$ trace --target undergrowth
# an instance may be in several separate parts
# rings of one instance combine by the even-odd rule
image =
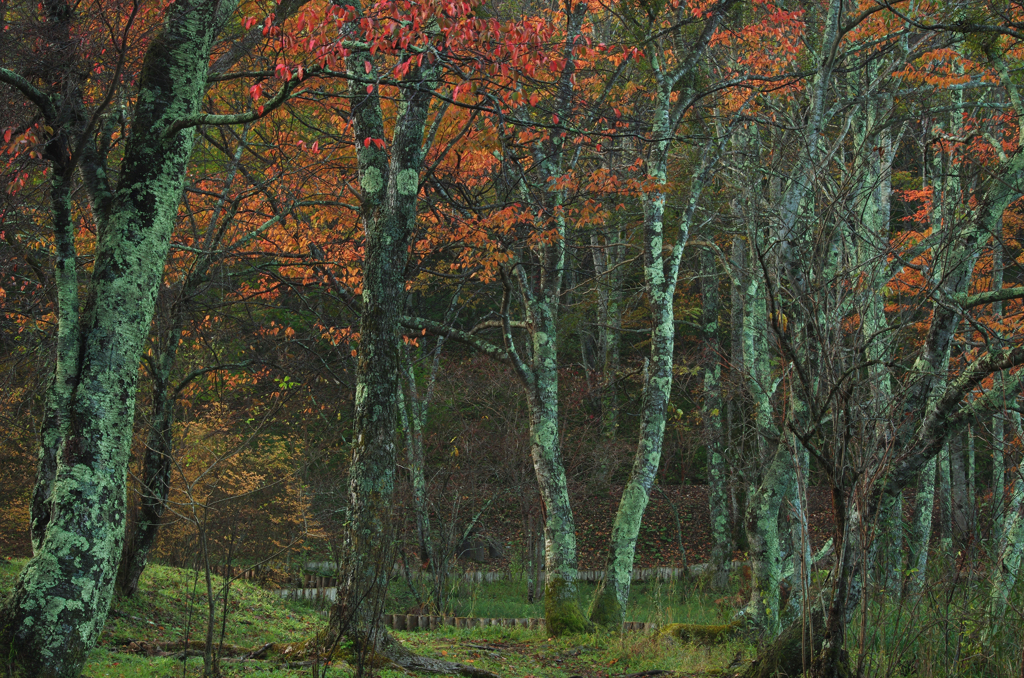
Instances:
[[[855,670],[866,676],[1017,678],[1023,665],[1024,630],[1020,595],[1014,596],[1005,622],[994,638],[983,640],[987,583],[984,578],[952,582],[933,576],[922,597],[912,600],[893,592],[875,591],[849,626],[848,649]],[[670,670],[677,676],[732,676],[755,657],[756,646],[741,638],[710,646],[679,642],[646,633],[596,633],[549,639],[543,631],[496,627],[461,629],[447,627],[431,632],[400,632],[395,635],[415,653],[466,663],[507,676],[530,678],[603,678],[655,670]],[[93,651],[82,675],[89,677],[187,678],[202,675],[202,657],[182,657],[178,650],[205,637],[205,588],[192,571],[152,565],[145,572],[134,598],[115,600],[98,648]],[[232,584],[224,642],[226,648],[257,648],[267,643],[302,641],[325,629],[325,614],[310,603],[289,601],[244,580]],[[663,624],[678,622],[709,624],[728,622],[733,610],[721,602],[735,599],[690,588],[686,596],[681,583],[637,583],[628,619]],[[504,617],[541,616],[540,604],[527,605],[520,583],[508,581],[465,585],[454,598],[458,616]],[[332,678],[352,675],[352,668],[344,664],[329,667],[291,666],[260,660],[228,661],[223,664],[223,675],[274,678],[317,676]],[[0,598],[9,592],[24,561],[0,561]],[[393,583],[392,605],[410,602],[401,582]],[[384,678],[397,678],[404,673],[384,669],[378,673]],[[581,603],[585,606],[593,587],[581,587]],[[152,656],[155,647],[170,656]],[[215,591],[224,583],[217,577]]]

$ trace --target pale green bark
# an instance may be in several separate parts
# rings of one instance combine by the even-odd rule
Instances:
[[[365,233],[363,265],[363,288],[351,459],[348,471],[349,489],[342,584],[330,618],[330,636],[335,643],[342,635],[351,639],[362,659],[380,652],[400,664],[412,656],[386,632],[380,619],[395,549],[391,525],[391,507],[397,451],[395,436],[402,365],[400,327],[405,301],[405,266],[416,213],[425,128],[438,66],[428,60],[410,69],[402,95],[398,118],[386,150],[359,140],[386,139],[379,89],[366,90],[364,64],[371,64],[370,77],[377,77],[370,52],[356,50],[345,62],[351,76],[349,90],[361,192],[360,217]],[[364,660],[357,663],[361,672]]]
[[[754,407],[760,461],[767,465],[759,480],[750,486],[744,520],[749,549],[749,561],[752,571],[751,596],[743,612],[753,623],[775,636],[781,629],[779,594],[783,566],[778,521],[783,498],[790,492],[794,470],[790,457],[778,444],[780,435],[774,423],[771,398],[777,385],[771,378],[767,338],[768,326],[764,281],[753,274],[748,282],[744,301],[743,352],[747,376],[747,385]]]
[[[713,588],[720,591],[728,587],[728,562],[731,549],[728,500],[726,491],[727,467],[723,442],[722,412],[721,361],[722,348],[719,336],[719,279],[714,253],[705,247],[700,253],[702,314],[701,323],[702,357],[704,380],[702,411],[702,424],[707,461],[709,504],[712,547],[710,555]]]
[[[147,51],[139,81],[137,101],[108,221],[100,231],[93,276],[82,324],[76,388],[67,406],[69,428],[59,451],[50,496],[50,518],[35,555],[24,568],[0,615],[0,645],[10,649],[8,661],[15,676],[77,676],[105,621],[123,541],[126,474],[131,442],[139,358],[146,338],[193,143],[194,130],[163,135],[178,120],[198,113],[204,96],[210,49],[221,22],[233,9],[234,4],[184,0],[169,6],[163,27]]]
[[[41,547],[51,515],[51,500],[52,486],[57,470],[57,455],[65,439],[69,422],[68,409],[78,377],[79,311],[77,269],[69,183],[71,171],[55,172],[51,184],[51,195],[56,252],[54,264],[57,292],[58,329],[57,334],[57,357],[55,371],[47,390],[43,422],[40,431],[40,448],[38,452],[37,478],[31,505],[31,534],[34,553]]]
[[[673,378],[672,369],[674,353],[674,299],[680,264],[698,202],[713,163],[711,149],[706,149],[698,168],[692,174],[687,201],[678,222],[666,237],[665,213],[667,188],[648,190],[642,194],[644,280],[651,317],[651,344],[648,375],[644,382],[639,438],[632,468],[613,523],[606,562],[606,576],[599,585],[590,608],[590,620],[617,629],[625,619],[637,537],[649,498],[650,489],[659,465]],[[715,7],[705,21],[699,37],[691,44],[676,46],[685,50],[687,57],[673,66],[654,51],[648,60],[654,80],[655,105],[651,119],[651,141],[646,158],[646,178],[656,186],[667,186],[671,142],[696,91],[689,81],[694,77],[697,62],[703,55],[712,37],[732,4],[732,0],[727,0]]]
[[[564,190],[553,188],[565,170],[566,154],[561,133],[557,133],[534,147],[534,157],[545,189],[541,195],[539,210],[551,214],[557,236],[553,242],[538,244],[513,268],[530,338],[529,354],[523,359],[517,350],[508,313],[512,287],[506,271],[502,313],[505,353],[526,391],[530,415],[531,454],[545,513],[545,616],[548,632],[557,635],[582,631],[590,627],[577,601],[577,560],[575,527],[560,446],[558,410],[558,316],[566,258],[566,225],[563,210]],[[568,120],[572,113],[576,63],[573,46],[580,33],[588,6],[578,3],[566,10],[567,28],[563,51],[565,65],[557,81],[554,109],[562,120]],[[521,191],[526,193],[526,177],[522,176],[519,181]],[[527,263],[532,257],[535,263],[528,266],[534,274],[527,270]]]
[[[974,426],[968,425],[966,433],[968,450],[966,474],[967,488],[967,502],[968,522],[970,529],[972,543],[976,543],[978,535],[978,513],[976,491],[976,468],[975,431]]]
[[[938,481],[938,492],[940,527],[939,554],[945,558],[952,556],[953,532],[953,490],[951,480],[951,462],[950,457],[953,452],[951,444],[947,444],[939,456],[937,465]]]
[[[1005,538],[990,576],[992,584],[989,596],[989,624],[983,629],[983,642],[991,642],[998,632],[1005,614],[1010,593],[1016,583],[1024,550],[1024,514],[1020,497],[1024,496],[1024,482],[1018,473],[1011,487],[1011,504],[1012,512],[1008,510],[1005,525]]]
[[[908,590],[912,593],[918,593],[923,589],[928,559],[928,551],[932,528],[932,518],[935,495],[935,481],[937,461],[934,457],[924,467],[921,471],[915,496],[914,509],[911,520],[909,539],[908,578]]]
[[[405,392],[399,388],[401,422],[406,435],[406,454],[413,494],[413,506],[416,519],[420,564],[424,569],[432,565],[435,569],[444,565],[436,561],[427,500],[427,489],[423,433],[429,396],[421,399],[418,392],[418,387],[410,353],[407,345],[402,366],[402,372],[405,383]]]

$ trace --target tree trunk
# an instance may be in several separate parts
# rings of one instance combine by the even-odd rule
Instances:
[[[590,608],[590,619],[595,623],[612,628],[619,628],[625,620],[625,612],[630,590],[636,543],[645,510],[649,501],[650,490],[659,466],[668,404],[671,391],[674,332],[672,308],[672,294],[654,291],[651,300],[653,322],[651,367],[645,384],[641,420],[641,435],[630,476],[623,493],[613,522],[606,564],[606,575],[599,585]]]
[[[149,552],[156,539],[161,518],[165,510],[170,484],[174,398],[167,385],[173,355],[165,351],[154,377],[153,419],[150,425],[144,458],[143,479],[138,511],[134,524],[134,529],[129,531],[130,542],[126,546],[119,563],[116,585],[118,595],[129,597],[137,590],[139,579],[146,566]]]
[[[75,388],[67,405],[67,434],[58,453],[49,501],[50,517],[34,557],[27,563],[0,615],[0,646],[10,648],[9,663],[15,676],[77,676],[106,619],[123,542],[126,475],[132,435],[138,364],[152,315],[195,133],[191,127],[165,137],[164,133],[175,121],[197,114],[204,95],[211,46],[221,20],[231,13],[233,5],[184,0],[169,7],[162,31],[149,48],[144,61],[134,117],[108,222],[102,230],[83,325]]]
[[[73,168],[54,168],[54,175],[51,181],[51,196],[56,246],[55,274],[57,290],[58,323],[56,368],[47,389],[43,421],[40,432],[40,448],[38,452],[37,475],[31,506],[31,536],[34,553],[39,553],[52,514],[51,495],[58,465],[57,456],[67,434],[69,419],[69,407],[78,377],[79,343],[80,325],[76,258],[74,242],[74,227],[71,220],[70,174]]]
[[[402,368],[400,326],[405,300],[405,269],[412,229],[415,223],[424,132],[437,66],[426,60],[406,76],[401,112],[387,150],[371,143],[356,143],[361,193],[360,217],[365,231],[363,267],[363,305],[360,326],[352,455],[348,470],[349,496],[341,586],[330,614],[328,637],[333,645],[346,636],[355,646],[358,675],[381,654],[395,661],[408,655],[391,637],[382,624],[383,603],[395,554],[391,511],[396,453],[395,429]],[[352,78],[349,83],[353,127],[356,140],[386,138],[379,92],[360,81],[365,77],[378,77],[368,48],[345,59]],[[364,63],[372,72],[365,74]]]
[[[774,424],[771,397],[776,388],[771,379],[767,338],[768,329],[764,282],[758,275],[751,275],[746,290],[744,304],[743,351],[748,389],[753,402],[760,462],[765,468],[758,481],[751,484],[748,490],[744,523],[749,549],[749,559],[752,572],[751,595],[744,612],[752,623],[775,636],[780,630],[779,587],[782,576],[781,546],[778,525],[779,512],[783,499],[789,492],[794,470],[789,455],[784,453],[779,444],[780,435]]]
[[[423,439],[423,428],[425,424],[427,401],[420,399],[411,357],[407,346],[402,364],[402,373],[406,384],[407,394],[399,388],[399,395],[402,399],[400,410],[403,428],[406,434],[406,450],[413,495],[413,503],[416,521],[419,550],[420,565],[425,570],[434,565],[435,581],[440,574],[441,563],[436,562],[427,498],[427,488]]]
[[[952,555],[953,523],[953,497],[951,477],[951,456],[957,452],[954,448],[952,439],[944,448],[938,459],[937,469],[938,473],[938,484],[937,491],[939,503],[940,534],[939,553],[944,560],[949,559]]]
[[[533,333],[533,383],[529,392],[531,453],[545,513],[544,535],[546,544],[544,601],[547,630],[554,635],[580,632],[590,628],[577,601],[577,563],[575,526],[560,447],[558,408],[557,332],[556,321],[557,298],[548,304],[533,304],[533,317],[536,329]]]
[[[992,569],[991,578],[992,583],[989,598],[989,623],[983,631],[983,641],[989,642],[996,637],[1006,611],[1009,596],[1017,580],[1021,562],[1024,557],[1024,514],[1019,498],[1024,492],[1024,480],[1018,477],[1013,483],[1011,494],[1018,499],[1012,513],[1007,515],[1004,544]]]
[[[702,407],[702,417],[704,440],[707,452],[707,465],[712,546],[709,562],[713,572],[711,584],[716,591],[724,591],[728,585],[728,559],[731,543],[729,531],[729,510],[726,489],[727,466],[723,444],[721,376],[721,344],[719,338],[719,295],[717,270],[713,251],[704,248],[701,252],[702,343],[702,359],[704,374],[704,397]]]
[[[1005,408],[995,414],[991,420],[992,430],[990,447],[992,451],[992,488],[993,492],[992,503],[992,542],[998,550],[1003,541],[1005,518],[1004,508],[1005,504],[1005,463],[1004,459],[1005,439]],[[993,267],[991,289],[994,291],[1003,288],[1002,245],[999,238],[993,238]],[[993,321],[1000,322],[1002,315],[1002,302],[996,302],[992,309]],[[999,374],[996,378],[997,383],[1001,383],[1003,377]]]
[[[935,494],[935,481],[937,460],[933,458],[924,467],[919,476],[909,536],[908,591],[913,594],[919,594],[923,589],[927,567]]]

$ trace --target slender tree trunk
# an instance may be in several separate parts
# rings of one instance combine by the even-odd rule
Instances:
[[[730,300],[730,344],[729,361],[730,396],[727,405],[728,421],[727,436],[729,457],[736,460],[744,458],[743,446],[747,429],[742,393],[746,377],[743,354],[743,334],[745,307],[745,295],[748,268],[745,259],[745,240],[736,235],[732,240]],[[737,469],[730,469],[729,491],[730,499],[730,525],[731,544],[735,548],[746,549],[746,536],[740,503],[736,498],[739,473]]]
[[[932,519],[935,495],[935,484],[937,460],[932,458],[924,467],[919,476],[909,536],[910,546],[908,569],[908,590],[913,594],[920,593],[924,585],[928,559],[929,546],[932,529]]]
[[[979,533],[978,522],[976,472],[975,427],[969,424],[966,431],[967,445],[966,475],[967,493],[966,505],[971,551],[976,551]]]
[[[674,332],[671,294],[656,291],[651,300],[653,326],[650,370],[645,385],[641,424],[641,436],[630,477],[624,489],[612,527],[605,576],[595,594],[590,611],[591,622],[617,629],[624,621],[631,582],[636,543],[644,512],[648,504],[650,490],[659,466],[668,403],[671,391]]]
[[[425,424],[427,402],[420,400],[411,358],[407,347],[401,366],[407,392],[398,391],[402,401],[400,408],[403,429],[406,433],[406,449],[413,494],[413,500],[417,529],[420,562],[422,569],[427,569],[433,564],[435,568],[435,577],[440,576],[441,563],[436,562],[435,557],[428,505],[424,447],[423,446],[423,428]]]
[[[575,525],[560,446],[558,410],[557,329],[557,298],[547,303],[533,304],[533,382],[529,391],[531,453],[545,512],[545,592],[544,597],[546,625],[550,633],[560,635],[584,631],[589,627],[577,600],[577,566]]]
[[[723,444],[721,376],[721,349],[718,318],[720,309],[717,268],[713,252],[706,248],[701,251],[702,343],[704,379],[704,397],[702,407],[703,434],[706,448],[712,547],[710,558],[710,565],[712,569],[712,587],[719,591],[726,590],[728,583],[728,557],[730,553],[729,512],[726,488],[727,466]]]
[[[590,610],[590,620],[615,629],[623,623],[628,599],[637,537],[649,499],[649,493],[660,463],[667,415],[672,386],[675,332],[673,303],[681,258],[689,236],[689,228],[710,168],[710,158],[706,155],[692,177],[687,207],[676,228],[676,237],[668,256],[664,255],[666,194],[658,191],[649,192],[643,197],[644,220],[644,276],[651,316],[651,342],[649,370],[644,382],[639,439],[630,476],[624,489],[612,527],[606,563],[606,574],[595,594]],[[657,141],[647,160],[647,175],[659,184],[665,184],[667,179],[669,144],[674,128],[670,115],[672,99],[670,88],[663,85],[659,93],[653,134]]]
[[[938,484],[937,491],[939,503],[940,532],[939,551],[944,560],[952,555],[953,519],[953,497],[951,477],[951,456],[957,452],[953,449],[953,441],[949,442],[944,448],[938,459],[937,469],[938,473]]]
[[[110,215],[99,240],[93,278],[82,326],[76,384],[67,404],[67,433],[59,450],[48,502],[50,515],[34,557],[28,562],[0,613],[0,646],[10,648],[8,661],[14,676],[77,676],[106,620],[123,543],[126,474],[133,428],[137,374],[141,352],[149,327],[195,135],[191,128],[167,136],[163,135],[173,122],[197,114],[204,95],[211,46],[221,21],[231,14],[234,5],[183,0],[169,7],[163,29],[145,55],[134,117],[121,168],[122,181],[114,196]]]
[[[764,281],[753,274],[748,282],[744,304],[743,351],[749,391],[753,401],[760,459],[767,466],[756,483],[752,483],[748,492],[744,521],[749,549],[749,560],[752,572],[751,595],[744,612],[752,623],[775,635],[780,631],[779,586],[782,580],[782,563],[779,529],[779,513],[784,497],[790,493],[794,471],[790,456],[779,445],[780,436],[774,424],[771,397],[776,388],[771,379],[767,338],[768,329]]]
[[[1005,531],[1005,465],[1004,455],[1005,443],[1005,409],[994,414],[991,421],[992,433],[991,439],[992,461],[992,542],[996,549],[1000,549]],[[991,289],[995,291],[1003,288],[1002,244],[1000,238],[993,238],[992,249],[993,265]],[[992,309],[993,320],[998,323],[1002,316],[1002,302],[996,302]],[[996,380],[999,385],[1002,381],[1002,375],[997,375]]]
[[[147,438],[143,466],[143,481],[139,506],[134,528],[130,533],[131,541],[125,548],[119,563],[116,585],[117,593],[122,596],[132,596],[137,589],[140,577],[147,563],[149,552],[155,542],[161,519],[165,509],[170,486],[171,454],[173,448],[172,431],[174,419],[174,398],[167,383],[170,375],[170,367],[174,360],[175,349],[169,348],[162,354],[159,366],[154,375],[152,417]]]
[[[1011,497],[1017,501],[1011,501],[1012,511],[1008,511],[1005,526],[1005,538],[990,576],[992,584],[989,596],[989,608],[990,620],[983,632],[983,642],[990,642],[996,637],[1006,611],[1009,596],[1017,580],[1021,562],[1024,557],[1024,504],[1020,501],[1024,493],[1024,481],[1019,474],[1012,484]]]
[[[55,275],[56,280],[58,316],[57,357],[55,371],[47,390],[43,422],[41,427],[36,480],[31,505],[31,535],[34,552],[39,552],[52,514],[52,489],[58,465],[57,456],[66,438],[69,421],[69,407],[78,377],[79,341],[80,328],[77,271],[69,180],[71,168],[55,167],[51,185],[51,196],[56,246]]]

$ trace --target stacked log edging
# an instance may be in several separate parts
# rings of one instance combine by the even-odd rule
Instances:
[[[229,579],[255,581],[263,585],[272,583],[277,579],[282,579],[282,573],[269,566],[261,565],[249,568],[243,568],[242,566],[226,565],[213,565],[209,568],[211,573]]]
[[[635,568],[632,574],[632,582],[659,581],[672,581],[688,577],[698,577],[710,567],[708,563],[699,563],[685,568],[675,567]],[[452,579],[460,578],[470,583],[495,582],[511,578],[526,579],[519,573],[512,574],[500,571],[469,570],[459,574],[453,573],[448,576]],[[400,577],[407,576],[414,580],[432,579],[434,575],[431,571],[411,570],[406,574],[397,563],[393,569],[393,576]],[[587,582],[596,583],[604,579],[605,569],[578,570],[578,580]],[[306,564],[305,570],[326,575],[334,571],[334,563],[314,562]],[[733,560],[729,565],[731,570],[742,564]],[[544,582],[545,574],[542,570],[537,578]],[[304,586],[301,588],[316,588],[311,586]]]
[[[298,599],[313,599],[324,598],[333,601],[338,583],[338,577],[332,575],[333,563],[309,563],[305,566],[307,571],[293,576],[279,589],[280,596]],[[687,575],[691,577],[698,577],[708,569],[709,564],[703,563],[684,568],[668,567],[646,568],[637,568],[633,570],[632,582],[663,581],[676,581]],[[513,578],[521,579],[520,575],[497,571],[470,570],[460,574],[452,573],[451,578],[473,583],[495,582]],[[604,578],[605,570],[578,570],[579,581],[598,583]],[[414,570],[407,573],[412,580],[424,580],[433,578],[433,572]],[[398,577],[406,577],[397,564],[392,575]],[[730,564],[730,569],[734,569],[742,563],[733,560]],[[537,584],[542,586],[545,576],[541,571]]]
[[[493,626],[512,628],[537,629],[542,630],[546,628],[544,618],[487,618],[402,614],[387,614],[383,616],[384,624],[395,630],[403,631],[424,630],[436,630],[445,626],[457,628],[479,628]],[[652,632],[658,630],[658,624],[651,622],[637,622],[632,621],[623,623],[623,631],[638,632]]]

